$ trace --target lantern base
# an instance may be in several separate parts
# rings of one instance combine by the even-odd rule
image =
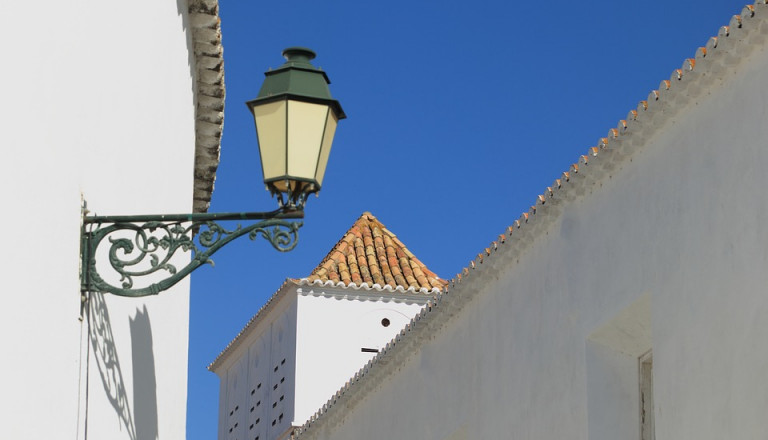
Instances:
[[[266,188],[273,196],[277,196],[280,208],[295,209],[303,209],[310,194],[317,193],[320,189],[318,185],[314,182],[301,181],[297,180],[280,180],[266,183]]]

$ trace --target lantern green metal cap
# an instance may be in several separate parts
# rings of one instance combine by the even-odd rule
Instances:
[[[284,64],[276,69],[265,72],[265,80],[256,99],[246,102],[247,106],[253,111],[253,106],[286,98],[329,105],[335,113],[338,119],[345,119],[346,116],[339,102],[333,99],[328,88],[330,81],[325,72],[312,65],[310,61],[316,57],[316,53],[309,49],[301,47],[291,47],[284,50],[282,54],[286,60]]]

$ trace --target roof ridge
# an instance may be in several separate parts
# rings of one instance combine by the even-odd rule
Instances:
[[[509,237],[523,226],[534,223],[538,210],[542,210],[548,201],[557,202],[556,194],[566,193],[568,184],[573,187],[578,181],[588,180],[592,182],[604,177],[597,173],[600,164],[598,155],[616,153],[627,157],[635,151],[619,151],[617,147],[621,145],[623,138],[632,132],[653,130],[678,113],[679,108],[674,108],[675,104],[685,106],[690,100],[690,96],[682,97],[675,94],[678,88],[683,92],[691,81],[682,81],[705,67],[724,69],[731,66],[708,66],[703,63],[708,53],[713,53],[723,38],[730,37],[733,32],[743,28],[744,20],[755,17],[755,5],[763,6],[763,12],[768,12],[768,0],[756,0],[754,5],[744,5],[741,14],[733,15],[728,25],[719,27],[718,35],[710,38],[705,46],[697,48],[694,58],[686,58],[681,68],[673,70],[670,80],[662,80],[658,89],[652,90],[647,99],[639,102],[636,110],[630,110],[626,119],[620,120],[616,128],[609,129],[607,136],[599,139],[596,146],[591,147],[566,171],[547,188],[543,194],[538,195],[534,203],[527,212],[523,212],[520,217],[482,251],[450,281],[452,286],[460,282],[476,264],[480,264],[506,241],[505,232]],[[701,89],[688,91],[693,95],[701,93]],[[666,114],[660,118],[655,116],[662,111]],[[591,172],[586,170],[592,160]],[[651,124],[643,123],[642,119],[648,119]],[[699,70],[695,70],[698,61]]]
[[[444,313],[456,314],[470,298],[482,289],[467,292],[468,287],[462,289],[461,285],[472,272],[494,261],[488,259],[505,244],[509,253],[517,247],[519,251],[524,250],[533,240],[537,233],[545,229],[535,218],[546,219],[548,211],[558,215],[562,210],[560,204],[568,197],[572,200],[579,195],[579,187],[603,178],[606,173],[601,173],[607,165],[616,165],[616,161],[627,158],[636,151],[620,151],[624,138],[628,139],[626,148],[643,142],[680,109],[674,106],[685,106],[692,96],[679,96],[677,83],[681,91],[688,89],[693,96],[702,93],[701,88],[691,90],[688,86],[691,80],[682,81],[693,73],[698,61],[700,69],[731,69],[737,64],[728,59],[726,65],[716,64],[711,55],[727,50],[715,50],[729,39],[736,42],[726,44],[726,49],[734,49],[741,59],[741,52],[749,48],[748,35],[743,35],[745,23],[756,17],[756,10],[766,14],[757,18],[765,21],[768,17],[768,0],[756,0],[754,5],[746,5],[739,14],[732,17],[728,25],[720,27],[717,36],[711,37],[705,46],[697,49],[695,57],[686,59],[681,69],[675,69],[670,79],[661,81],[659,90],[652,90],[647,100],[640,100],[637,110],[630,110],[626,120],[620,120],[618,126],[609,130],[607,137],[598,139],[598,146],[592,147],[542,194],[538,196],[534,205],[510,226],[453,278],[448,285],[421,310],[402,331],[348,381],[304,424],[294,429],[289,439],[296,440],[311,434],[307,431],[317,432],[316,424],[325,424],[329,417],[338,417],[343,409],[344,417],[361,398],[351,394],[364,393],[394,371],[399,364],[398,357],[404,359],[406,355],[405,350],[426,342],[425,338],[420,338],[416,334],[435,322],[435,316]],[[633,132],[642,133],[650,130],[649,136],[631,138],[625,137]],[[514,242],[506,238],[514,234],[519,238]],[[665,115],[659,119],[655,117],[663,108]],[[764,40],[768,37],[764,34],[757,37]],[[768,23],[763,22],[763,31],[768,27]],[[742,38],[730,38],[735,33]],[[713,80],[710,74],[707,79]],[[610,162],[612,155],[616,157]]]

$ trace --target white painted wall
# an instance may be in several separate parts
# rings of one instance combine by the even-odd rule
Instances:
[[[293,425],[301,425],[306,421],[367,362],[377,353],[363,352],[361,348],[382,349],[424,306],[429,297],[396,298],[390,293],[377,294],[374,290],[369,293],[356,292],[352,289],[338,290],[332,289],[305,287],[299,290],[296,350],[297,352],[295,410]],[[383,326],[381,321],[385,318],[389,320],[389,326]]]
[[[430,440],[478,438],[568,439],[640,438],[637,389],[625,381],[637,367],[628,340],[641,340],[649,321],[653,355],[656,440],[690,439],[763,438],[768,430],[767,336],[768,332],[768,270],[768,200],[762,192],[768,167],[768,90],[765,86],[768,54],[760,45],[746,61],[733,52],[726,63],[738,73],[707,72],[715,80],[691,84],[709,87],[673,117],[662,114],[644,124],[666,122],[664,129],[648,140],[631,161],[623,161],[570,202],[562,202],[563,213],[547,225],[527,249],[519,254],[503,249],[483,262],[453,295],[476,293],[458,314],[442,313],[443,325],[419,351],[403,358],[390,377],[376,383],[365,397],[333,414],[344,414],[311,427],[301,438],[343,439],[404,438]],[[602,333],[613,321],[646,297],[650,298],[650,315],[627,340]],[[597,414],[608,414],[616,419],[598,424]]]
[[[258,316],[247,330],[241,335],[238,343],[214,369],[220,380],[220,399],[218,436],[219,440],[254,439],[267,440],[275,438],[290,426],[295,382],[294,378],[296,349],[296,324],[297,320],[296,291],[294,286],[286,285],[271,300],[268,310]]]
[[[338,389],[376,353],[361,352],[361,348],[381,349],[420,311],[429,298],[424,295],[407,295],[350,288],[302,287],[288,283],[272,298],[269,305],[240,337],[239,341],[213,369],[220,379],[219,440],[251,439],[270,440],[284,437],[295,426],[304,423]],[[389,326],[381,325],[384,318],[389,320]]]
[[[0,221],[5,249],[0,257],[0,288],[5,300],[0,315],[1,348],[5,362],[0,378],[1,402],[6,416],[0,426],[0,438],[85,438],[120,439],[184,438],[185,429],[189,283],[184,281],[160,297],[141,300],[98,295],[91,304],[95,320],[90,335],[80,316],[78,264],[81,193],[91,210],[99,214],[130,214],[190,211],[192,204],[194,141],[193,85],[185,24],[186,2],[137,1],[130,4],[89,0],[74,2],[5,2],[0,13],[0,36],[8,43],[3,51],[4,68],[0,70],[0,82],[5,84],[0,119],[3,136],[3,170],[0,174],[0,199],[4,207]]]

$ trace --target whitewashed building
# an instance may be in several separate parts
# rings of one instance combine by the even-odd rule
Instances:
[[[0,18],[5,62],[0,74],[4,89],[0,120],[3,130],[3,171],[0,175],[0,196],[4,207],[0,222],[5,250],[0,257],[0,289],[4,298],[0,318],[0,351],[3,357],[0,400],[4,415],[0,428],[0,439],[181,439],[185,437],[189,303],[189,284],[186,280],[159,296],[138,299],[92,294],[82,314],[79,272],[80,234],[84,200],[93,215],[205,212],[209,202],[218,161],[224,102],[223,71],[217,0],[111,2],[98,0],[72,2],[48,1],[4,2]]]
[[[315,412],[326,400],[379,352],[447,283],[427,269],[389,230],[370,213],[364,213],[308,277],[300,279],[288,279],[208,368],[220,377],[219,423],[218,436],[219,440],[270,440],[286,438]]]
[[[400,334],[326,401],[292,436],[299,439],[393,439],[454,440],[482,438],[569,439],[763,439],[768,431],[768,294],[768,200],[762,192],[768,161],[768,4],[759,0],[735,17],[645,99],[536,198],[534,204],[422,309]],[[283,316],[290,342],[281,349],[295,356],[294,408],[301,408],[313,385],[301,386],[301,303],[356,290],[329,291],[330,286],[289,282],[273,299],[276,317]],[[250,349],[276,342],[244,334]],[[328,352],[324,362],[332,364],[347,358]],[[265,339],[267,321],[252,324]],[[230,382],[222,379],[222,399],[228,399]],[[302,408],[289,417],[294,423],[307,414]],[[241,347],[238,358],[245,363],[247,347]],[[221,413],[226,428],[229,413]]]

